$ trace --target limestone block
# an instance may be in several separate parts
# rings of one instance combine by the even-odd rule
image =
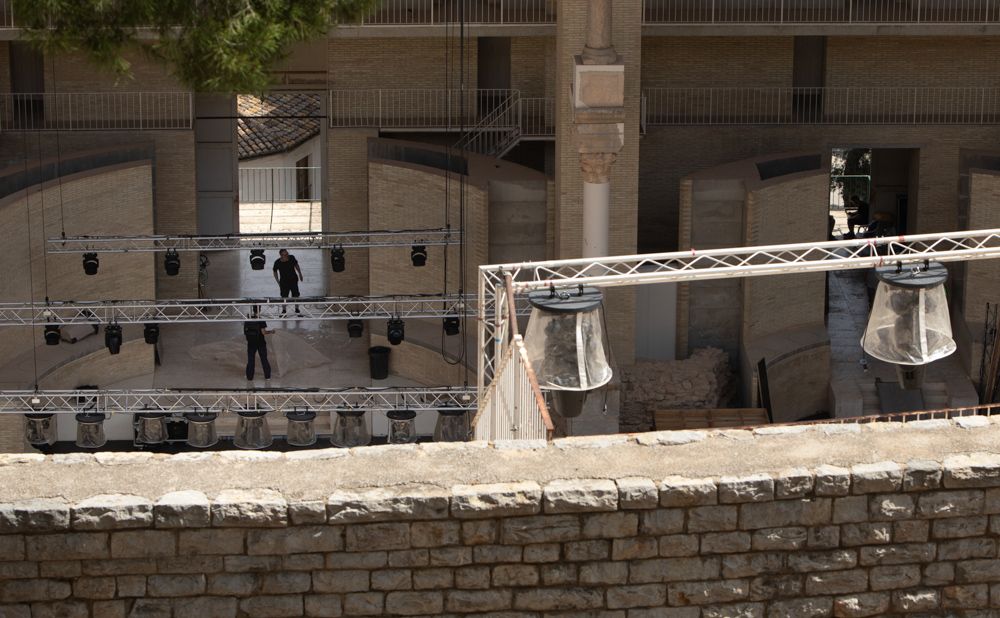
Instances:
[[[640,433],[636,435],[637,444],[649,446],[680,445],[703,441],[707,436],[707,432],[678,430],[673,430],[669,431],[657,431]]]
[[[70,505],[63,500],[51,499],[34,499],[13,503],[0,504],[0,534],[6,534],[20,532],[35,532],[61,530],[69,529],[70,519]]]
[[[903,491],[922,491],[935,489],[939,489],[942,479],[943,473],[941,464],[935,461],[929,460],[912,460],[906,463],[903,472],[903,482],[902,487]]]
[[[202,574],[192,574],[190,575],[150,575],[147,580],[147,594],[152,597],[178,597],[191,596],[204,593],[206,588],[206,576]]]
[[[154,453],[137,451],[124,452],[100,451],[93,455],[95,461],[100,464],[106,466],[127,465],[147,463],[151,462],[154,458]]]
[[[347,570],[362,569],[375,569],[385,567],[388,563],[387,552],[383,551],[372,551],[370,552],[338,553],[327,555],[326,566],[327,569],[343,569]]]
[[[982,487],[995,487],[1000,486],[1000,455],[989,453],[974,453],[967,455],[959,455],[946,458],[943,463],[943,485],[947,488]]]
[[[603,607],[603,593],[600,589],[586,588],[537,588],[533,589],[515,591],[513,608],[518,610],[541,611],[560,611],[594,609]]]
[[[501,530],[501,543],[506,544],[525,544],[568,541],[581,538],[582,532],[581,525],[578,517],[567,515],[520,517],[503,519]]]
[[[874,567],[870,570],[870,586],[873,591],[878,591],[910,588],[919,585],[921,580],[920,565],[894,565]]]
[[[444,548],[437,548],[429,550],[428,564],[432,566],[461,566],[473,563],[473,549],[469,547],[446,547]]]
[[[308,591],[311,587],[311,577],[309,573],[297,572],[278,572],[274,573],[268,573],[260,575],[260,591],[264,594],[282,594],[304,592]]]
[[[949,538],[978,537],[986,534],[989,518],[985,516],[963,517],[940,519],[934,520],[932,524],[932,536],[937,539]]]
[[[24,560],[25,548],[24,537],[19,535],[0,535],[0,556],[4,560]]]
[[[155,561],[146,559],[127,559],[101,560],[83,560],[82,565],[83,573],[87,575],[137,575],[154,573],[158,570]]]
[[[412,580],[414,590],[441,589],[450,589],[454,587],[455,583],[454,573],[452,569],[446,568],[433,568],[429,569],[421,569],[413,572]]]
[[[932,543],[909,543],[870,547],[864,547],[860,549],[859,559],[861,564],[866,566],[873,565],[886,565],[930,562],[935,558],[936,546]]]
[[[460,541],[461,526],[459,522],[416,522],[411,525],[411,545],[418,548],[447,546],[448,545],[458,545]]]
[[[116,594],[116,581],[114,577],[108,576],[106,577],[83,577],[77,578],[72,582],[73,588],[73,597],[80,599],[90,599],[97,600],[114,598]]]
[[[618,586],[608,589],[607,596],[607,608],[612,609],[617,609],[641,607],[658,607],[666,604],[666,590],[664,586],[656,584],[646,584],[644,585]]]
[[[288,508],[289,516],[293,525],[299,525],[322,524],[327,522],[327,509],[325,501],[298,501],[289,503]],[[308,604],[308,596],[306,602]]]
[[[111,558],[149,558],[172,557],[176,555],[176,538],[173,532],[167,531],[144,530],[140,531],[128,531],[111,533]]]
[[[790,570],[798,572],[808,572],[847,569],[855,567],[859,562],[856,550],[831,550],[829,551],[801,552],[788,554],[787,565]]]
[[[243,597],[252,595],[258,591],[260,584],[260,579],[257,574],[249,573],[222,573],[222,574],[210,574],[207,579],[207,593],[211,595]]]
[[[539,563],[556,562],[560,559],[561,547],[559,543],[544,543],[525,546],[523,550],[523,561],[527,563]]]
[[[748,580],[737,579],[733,580],[688,582],[672,583],[667,586],[668,603],[675,606],[694,605],[702,605],[724,603],[744,599],[748,596],[749,584]]]
[[[510,609],[512,605],[513,594],[512,590],[486,590],[482,591],[464,590],[454,590],[446,593],[446,610],[450,612],[468,613],[473,612],[495,612]]]
[[[898,543],[915,542],[926,542],[929,537],[929,521],[912,520],[910,521],[899,521],[893,523],[893,541]]]
[[[638,529],[639,515],[635,513],[618,513],[602,513],[582,516],[583,534],[584,538],[619,538],[636,536]]]
[[[517,483],[508,483],[473,485],[457,485],[452,488],[451,505],[452,515],[458,518],[474,518],[511,517],[521,515],[534,515],[541,511],[542,489],[536,482],[519,482]]]
[[[652,509],[657,507],[659,503],[659,493],[656,483],[650,479],[638,477],[629,477],[615,480],[619,494],[618,498],[620,509]]]
[[[499,524],[495,521],[466,521],[461,523],[462,529],[462,540],[463,544],[468,545],[489,544],[497,542],[499,533]]]
[[[369,592],[367,593],[353,593],[344,595],[344,603],[343,605],[345,614],[349,616],[368,616],[370,615],[379,616],[383,615],[384,593],[376,592]]]
[[[433,486],[410,486],[400,487],[377,488],[351,491],[339,491],[330,495],[327,500],[327,514],[330,522],[363,522],[394,521],[416,519],[440,519],[448,517],[449,499],[450,492]]]
[[[682,509],[660,509],[642,513],[640,519],[641,523],[640,528],[641,533],[645,535],[658,535],[673,534],[683,532],[685,519],[685,511]]]
[[[39,564],[39,576],[47,578],[66,578],[77,577],[82,574],[82,562],[78,560],[68,560],[66,561],[53,561],[43,562]],[[3,541],[0,541],[1,546]]]
[[[849,569],[847,570],[831,571],[820,573],[811,574],[806,577],[805,586],[805,593],[810,596],[816,596],[832,594],[843,594],[861,592],[868,590],[868,572],[864,569]]]
[[[303,615],[304,604],[302,595],[282,595],[278,596],[258,596],[241,599],[239,603],[240,612],[250,617],[270,617],[277,618],[286,617],[291,618],[298,617]]]
[[[388,591],[397,590],[408,590],[412,589],[412,571],[409,569],[385,569],[371,572],[371,589],[376,590]]]
[[[908,519],[912,518],[915,510],[915,500],[913,496],[906,494],[883,494],[870,497],[870,516],[873,521],[879,521]]]
[[[842,542],[845,547],[851,547],[869,545],[887,544],[892,542],[892,523],[859,523],[857,524],[846,524],[841,527],[841,538]]]
[[[489,545],[479,546],[473,548],[474,563],[517,563],[522,561],[523,548],[519,546]]]
[[[860,464],[852,466],[851,470],[852,474],[853,490],[854,494],[892,492],[901,490],[902,479],[902,469],[900,465],[894,462],[887,461],[868,464]]]
[[[40,603],[31,603],[31,614],[33,618],[87,618],[89,615],[87,604],[81,601],[56,601],[58,602]],[[105,601],[94,605],[102,608],[109,603]],[[116,611],[112,607],[111,611]],[[115,604],[111,602],[112,606]]]
[[[172,618],[172,609],[169,600],[163,599],[137,599],[128,618]]]
[[[774,479],[768,474],[761,473],[742,477],[730,476],[723,476],[718,483],[718,495],[720,503],[766,502],[774,500]]]
[[[888,611],[890,602],[890,595],[886,593],[862,593],[838,597],[834,600],[833,615],[837,618],[858,618],[883,615]]]
[[[850,493],[851,479],[851,473],[849,469],[828,465],[824,465],[816,468],[815,485],[815,494],[818,496],[845,496]]]
[[[650,537],[637,537],[635,538],[626,538],[614,539],[612,542],[612,550],[611,554],[612,560],[630,560],[657,557],[658,553],[658,543],[656,538]]]
[[[178,531],[178,555],[212,555],[243,554],[246,532],[241,529],[195,529]]]
[[[204,493],[196,491],[177,491],[168,493],[160,497],[153,506],[153,511],[156,527],[161,528],[181,528],[204,527],[209,526],[211,522],[210,502]]]
[[[280,555],[317,552],[336,552],[344,549],[343,526],[296,526],[285,530],[278,530],[268,529],[247,531],[247,555]],[[369,547],[369,549],[383,549],[379,547]]]
[[[663,480],[659,487],[660,495],[660,505],[666,507],[682,507],[712,505],[718,504],[718,491],[714,480],[709,478],[697,479],[676,476],[672,476]]]
[[[658,555],[662,557],[679,557],[694,556],[698,554],[699,546],[699,539],[697,534],[676,534],[674,535],[667,535],[659,537],[658,551]]]
[[[52,535],[42,535],[25,537],[26,556],[28,560],[38,561],[49,560],[84,560],[108,558],[109,554],[108,533],[91,533],[67,533]]]
[[[784,569],[784,558],[782,554],[771,552],[756,552],[752,553],[733,554],[722,557],[721,570],[723,578],[740,578],[768,574],[781,573]]]
[[[45,455],[38,453],[0,453],[0,466],[5,466],[36,463],[43,463],[46,459]]]
[[[997,543],[994,539],[986,538],[972,538],[939,542],[938,547],[938,560],[962,560],[978,558],[987,558],[996,556],[997,550]]]
[[[309,571],[322,569],[325,565],[325,558],[324,554],[316,553],[311,553],[307,554],[295,554],[286,556],[282,556],[282,569],[288,571]]]
[[[578,566],[574,564],[564,563],[563,564],[543,565],[540,568],[543,583],[547,586],[572,585],[576,584],[578,577]]]
[[[242,490],[222,490],[211,505],[213,527],[284,527],[288,524],[287,504],[283,496],[278,492],[264,489]]]
[[[424,591],[420,592],[389,592],[385,598],[385,610],[389,613],[399,615],[430,615],[443,613],[444,604],[444,596],[442,592],[436,591]]]
[[[493,568],[492,577],[492,584],[494,588],[501,588],[521,586],[534,586],[538,584],[539,580],[539,574],[538,567],[531,565],[500,565]]]
[[[938,586],[950,583],[955,581],[955,569],[954,564],[945,562],[936,562],[923,567],[923,581],[926,586]]]
[[[955,586],[947,586],[941,589],[941,608],[963,608],[967,609],[984,608],[989,607],[989,586],[985,584],[977,585]]]
[[[929,518],[967,516],[982,514],[985,507],[985,500],[984,493],[980,490],[959,490],[957,491],[940,491],[924,493],[919,496],[917,504],[917,513],[920,517]]]
[[[776,601],[770,604],[768,616],[776,618],[780,616],[794,616],[797,618],[810,618],[814,617],[831,616],[833,601],[832,597],[815,597],[813,598],[807,598]]]
[[[760,603],[739,603],[733,604],[702,606],[700,615],[704,618],[763,618],[765,614],[764,605]],[[681,613],[692,610],[698,612],[698,607],[691,608],[679,608],[667,610],[669,612],[677,612],[666,615],[677,618],[698,618],[698,613]],[[649,616],[657,616],[661,614],[651,614]],[[647,610],[655,613],[658,610]]]
[[[456,569],[455,574],[455,586],[459,589],[486,589],[490,587],[490,568],[482,566],[470,566]],[[543,573],[546,571],[543,566]],[[549,586],[549,581],[545,583]]]
[[[704,506],[689,509],[687,528],[688,532],[707,532],[736,530],[739,515],[738,506]]]
[[[968,560],[955,563],[955,581],[962,584],[967,583],[993,582],[1000,578],[1000,561],[994,560]]]
[[[425,549],[408,550],[390,551],[387,556],[389,567],[406,567],[427,566],[429,563],[429,550]],[[460,551],[466,548],[452,548]]]
[[[701,542],[701,552],[705,554],[724,554],[749,551],[751,547],[751,539],[750,534],[743,532],[726,532],[722,533],[709,533],[702,535]]]
[[[236,556],[224,556],[224,570],[228,572],[239,573],[245,573],[270,572],[280,569],[281,565],[281,558],[274,556],[248,556],[236,555]]]
[[[204,618],[208,616],[224,616],[237,615],[238,599],[211,597],[196,597],[175,600],[172,604],[175,618]]]
[[[786,499],[803,497],[808,495],[813,492],[815,481],[815,476],[808,470],[804,468],[793,468],[781,472],[776,475],[774,479],[775,487],[775,497],[779,499]]]
[[[367,592],[370,588],[370,579],[368,571],[358,570],[342,570],[338,571],[317,571],[312,574],[313,582],[313,590],[317,592],[330,593]]]
[[[39,566],[37,562],[17,561],[0,561],[0,579],[21,579],[34,578],[39,576]]]
[[[868,520],[868,516],[869,502],[867,497],[863,496],[847,496],[833,499],[833,504],[832,523],[838,524],[864,522]]]
[[[893,592],[892,597],[892,605],[893,609],[904,612],[911,612],[930,611],[936,609],[939,604],[939,594],[936,590],[928,589],[920,589],[922,590],[903,591]]]
[[[837,526],[814,526],[807,529],[807,547],[811,549],[826,549],[835,548],[840,545],[840,528]]]
[[[606,560],[610,557],[610,542],[603,540],[590,540],[584,541],[568,542],[564,544],[564,560],[571,561]]]
[[[597,479],[571,479],[567,480],[555,480],[546,484],[543,493],[544,512],[553,514],[566,513],[616,511],[618,504],[618,490],[614,481]]]
[[[772,502],[744,504],[740,506],[739,517],[740,528],[746,530],[764,528],[801,525],[806,526],[814,526],[831,523],[832,500],[828,498],[817,498],[812,500],[785,500]]]
[[[688,558],[663,558],[635,561],[630,564],[630,583],[634,584],[685,581],[690,580],[709,580],[718,579],[721,571],[721,562],[719,557],[690,557]]]
[[[151,526],[153,521],[153,505],[151,501],[141,497],[123,494],[106,494],[91,497],[76,504],[72,507],[72,527],[79,530],[100,530],[122,528],[139,528]]]
[[[401,523],[382,523],[378,524],[360,524],[347,527],[346,536],[346,548],[348,552],[357,551],[390,550],[409,548],[410,544],[409,525]]]

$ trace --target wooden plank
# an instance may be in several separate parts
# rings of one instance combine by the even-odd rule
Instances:
[[[720,409],[682,409],[654,410],[654,421],[657,430],[696,429],[706,428],[735,427],[768,424],[767,410],[763,408],[724,408]]]

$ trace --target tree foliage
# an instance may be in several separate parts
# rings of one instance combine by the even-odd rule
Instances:
[[[127,58],[130,51],[140,50],[167,65],[181,82],[198,92],[256,93],[265,91],[271,83],[270,69],[289,53],[292,44],[325,35],[335,24],[359,20],[370,8],[375,0],[14,0],[14,13],[25,38],[46,51],[68,51],[81,52],[97,63],[123,77],[131,76],[131,66]]]

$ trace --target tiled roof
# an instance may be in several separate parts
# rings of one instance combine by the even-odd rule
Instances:
[[[295,93],[290,94],[270,94],[260,98],[250,95],[241,95],[237,96],[238,114],[238,144],[239,158],[243,160],[290,151],[320,133],[320,107],[318,95]]]

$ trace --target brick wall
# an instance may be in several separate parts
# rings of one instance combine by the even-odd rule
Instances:
[[[972,451],[996,438],[998,427],[985,417],[970,417],[959,422],[771,428],[749,431],[663,432],[613,438],[563,439],[548,448],[495,449],[485,445],[417,445],[287,453],[213,453],[166,456],[116,453],[0,456],[0,479],[34,476],[57,486],[0,487],[0,613],[7,617],[65,615],[282,616],[433,615],[604,616],[610,618],[754,616],[994,615],[1000,606],[996,535],[1000,529],[1000,456]],[[365,488],[349,486],[393,458],[424,461],[423,483]],[[429,484],[435,465],[453,469],[455,460],[477,464],[501,459],[517,467],[517,481],[504,471],[466,466],[448,473],[459,479]],[[830,466],[809,452],[787,456],[775,452],[819,447],[820,442],[849,447]],[[713,473],[682,465],[683,474],[650,474],[686,458],[714,457]],[[249,468],[268,474],[270,489],[239,489]],[[101,488],[99,495],[70,489],[71,500],[50,497],[86,474],[86,489]],[[923,447],[894,448],[891,443],[916,439]],[[740,454],[718,447],[741,439]],[[170,475],[202,470],[177,484]],[[311,470],[307,491],[295,477]],[[900,459],[875,459],[891,450]],[[597,446],[610,456],[593,458]],[[155,469],[158,482],[143,480]]]
[[[552,97],[555,71],[555,41],[553,37],[511,37],[511,88],[520,90],[521,97]]]
[[[792,83],[792,59],[793,37],[659,37],[647,36],[642,39],[642,81],[644,86],[687,87],[790,87]]]
[[[444,64],[447,47],[444,38],[330,38],[328,49],[328,87],[353,89],[370,88],[445,88],[448,77]],[[466,43],[465,56],[469,69],[468,86],[474,88],[476,83],[477,59],[477,46],[475,37]],[[450,72],[451,88],[457,88],[459,53],[457,34],[450,41],[453,66]]]
[[[833,87],[856,87],[861,86],[890,87],[894,86],[973,87],[992,85],[1000,68],[1000,37],[978,37],[973,41],[964,37],[950,37],[881,36],[877,37],[827,37],[827,58],[826,85]]]

